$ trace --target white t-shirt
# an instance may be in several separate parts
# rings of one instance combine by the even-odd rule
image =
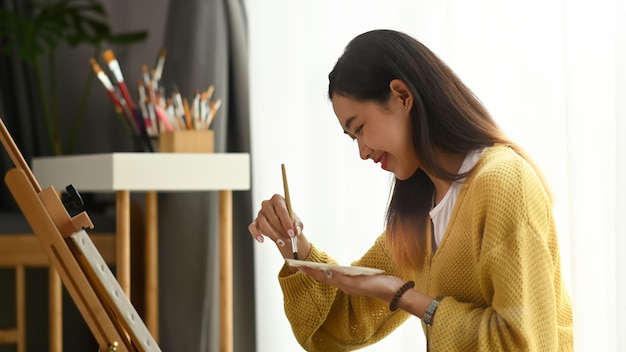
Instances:
[[[439,204],[432,208],[429,213],[433,223],[433,230],[436,248],[438,247],[444,235],[460,190],[465,180],[464,178],[460,180],[452,183],[450,187]],[[467,154],[460,168],[458,173],[462,173],[468,171],[474,167],[481,156],[488,149],[484,147],[484,149],[472,151]]]

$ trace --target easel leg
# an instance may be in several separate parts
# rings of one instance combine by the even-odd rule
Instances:
[[[219,270],[220,292],[220,327],[221,331],[220,338],[220,352],[233,352],[233,297],[232,242],[233,232],[232,221],[232,191],[227,190],[225,191],[219,191],[219,240],[220,266]]]
[[[158,275],[159,271],[158,262],[158,203],[157,192],[153,191],[149,191],[145,193],[145,216],[146,220],[145,247],[145,303],[146,307],[145,318],[147,328],[158,343],[159,322],[158,305],[159,298],[158,285]]]
[[[62,352],[63,348],[62,333],[63,318],[62,307],[62,285],[60,277],[58,273],[54,267],[51,264],[48,270],[49,275],[49,329],[50,351],[53,352]]]

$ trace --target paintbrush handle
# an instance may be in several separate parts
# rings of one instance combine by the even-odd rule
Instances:
[[[286,204],[290,219],[293,225],[294,217],[293,212],[291,204],[288,184],[285,165],[281,164],[282,175],[284,192],[284,196]],[[291,238],[292,248],[293,255],[296,260],[299,258],[298,255],[297,234]]]

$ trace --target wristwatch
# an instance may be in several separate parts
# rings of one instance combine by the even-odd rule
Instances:
[[[429,304],[429,305],[425,311],[422,320],[427,326],[431,326],[432,324],[433,318],[439,304],[443,298],[444,297],[440,296],[436,298]]]

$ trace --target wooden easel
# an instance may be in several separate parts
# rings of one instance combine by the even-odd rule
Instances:
[[[159,347],[88,235],[84,229],[93,229],[93,224],[85,211],[71,217],[57,191],[52,186],[42,190],[0,117],[0,138],[15,167],[9,170],[5,176],[5,182],[33,231],[38,238],[52,265],[57,271],[69,293],[100,347],[100,351],[116,351],[142,352],[161,351]],[[73,200],[81,197],[76,193]]]

